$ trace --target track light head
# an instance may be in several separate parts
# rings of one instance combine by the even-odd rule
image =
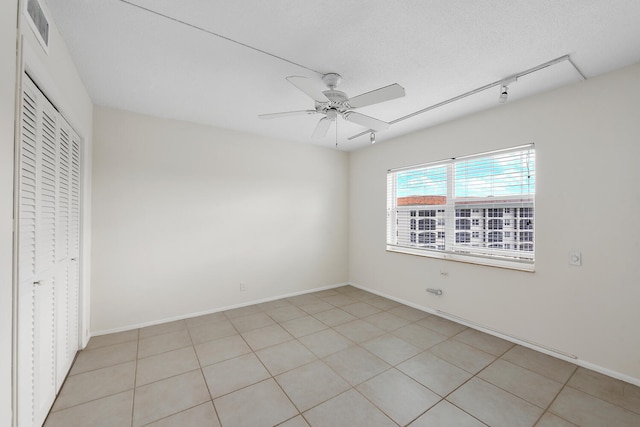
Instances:
[[[501,104],[506,102],[508,97],[508,86],[506,85],[501,85],[500,90],[499,103],[501,103]]]
[[[507,102],[509,85],[512,83],[516,82],[518,78],[517,75],[516,75],[503,79],[500,85],[500,90],[499,103],[503,103]]]
[[[371,144],[375,144],[376,140],[376,136],[374,132],[371,132],[370,135],[370,140]]]

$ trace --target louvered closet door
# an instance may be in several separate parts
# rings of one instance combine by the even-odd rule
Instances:
[[[18,330],[17,349],[18,359],[17,363],[18,391],[17,401],[18,409],[18,426],[35,424],[34,416],[35,398],[34,393],[35,349],[34,314],[35,310],[36,250],[36,204],[38,189],[36,174],[37,168],[39,129],[40,114],[37,107],[38,101],[35,93],[32,89],[25,86],[22,97],[21,120],[21,134],[19,160],[19,189],[18,268]]]
[[[22,128],[20,153],[19,218],[20,224],[18,242],[19,247],[18,334],[18,363],[19,385],[18,404],[20,425],[40,425],[55,397],[55,295],[54,291],[55,273],[56,189],[57,162],[55,110],[28,80],[23,89]]]
[[[69,368],[79,348],[80,336],[80,325],[79,321],[80,315],[80,292],[79,288],[80,280],[79,276],[80,242],[80,217],[81,161],[80,138],[71,128],[70,151],[70,160],[69,164],[70,178],[69,230],[68,235],[69,260],[68,265],[68,307],[67,340],[67,355]]]
[[[23,89],[21,113],[21,134],[19,151],[18,280],[18,426],[41,426],[68,371],[78,348],[78,286],[79,198],[79,138],[29,78],[25,75],[23,79]]]
[[[66,375],[70,368],[78,348],[78,300],[79,294],[78,290],[79,222],[79,138],[65,120],[59,116],[59,127],[58,150],[59,154],[58,171],[56,250],[55,298],[56,302],[56,335],[57,347],[56,351],[57,391],[59,390]]]

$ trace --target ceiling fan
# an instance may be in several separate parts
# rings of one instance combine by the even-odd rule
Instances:
[[[326,116],[320,119],[312,135],[313,139],[323,138],[327,133],[332,123],[340,115],[346,120],[357,124],[374,131],[386,130],[390,126],[387,122],[353,111],[354,109],[383,102],[405,96],[405,91],[403,87],[396,83],[350,98],[343,92],[336,89],[341,81],[341,76],[335,72],[323,75],[322,79],[329,90],[319,91],[310,79],[300,76],[290,76],[286,78],[290,83],[315,101],[315,109],[266,114],[258,115],[262,119],[270,119],[298,115],[322,114]]]

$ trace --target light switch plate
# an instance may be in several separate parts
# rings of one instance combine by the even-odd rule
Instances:
[[[571,251],[569,255],[569,265],[577,266],[581,266],[582,262],[582,258],[581,253],[580,251]]]

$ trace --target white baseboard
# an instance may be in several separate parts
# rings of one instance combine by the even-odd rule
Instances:
[[[132,330],[174,321],[187,319],[200,316],[229,310],[290,297],[331,289],[348,285],[349,283],[345,282],[296,292],[241,303],[217,308],[209,310],[186,314],[152,321],[99,331],[90,332],[90,337],[91,337]]]
[[[427,308],[406,300],[392,296],[353,282],[348,283],[354,287],[420,310],[452,321],[467,326],[471,328],[539,352],[546,354],[599,373],[640,387],[640,379],[597,365],[579,358],[578,356],[545,346],[541,344],[531,342],[524,339],[512,336],[500,331],[495,330],[463,318],[440,311]]]

